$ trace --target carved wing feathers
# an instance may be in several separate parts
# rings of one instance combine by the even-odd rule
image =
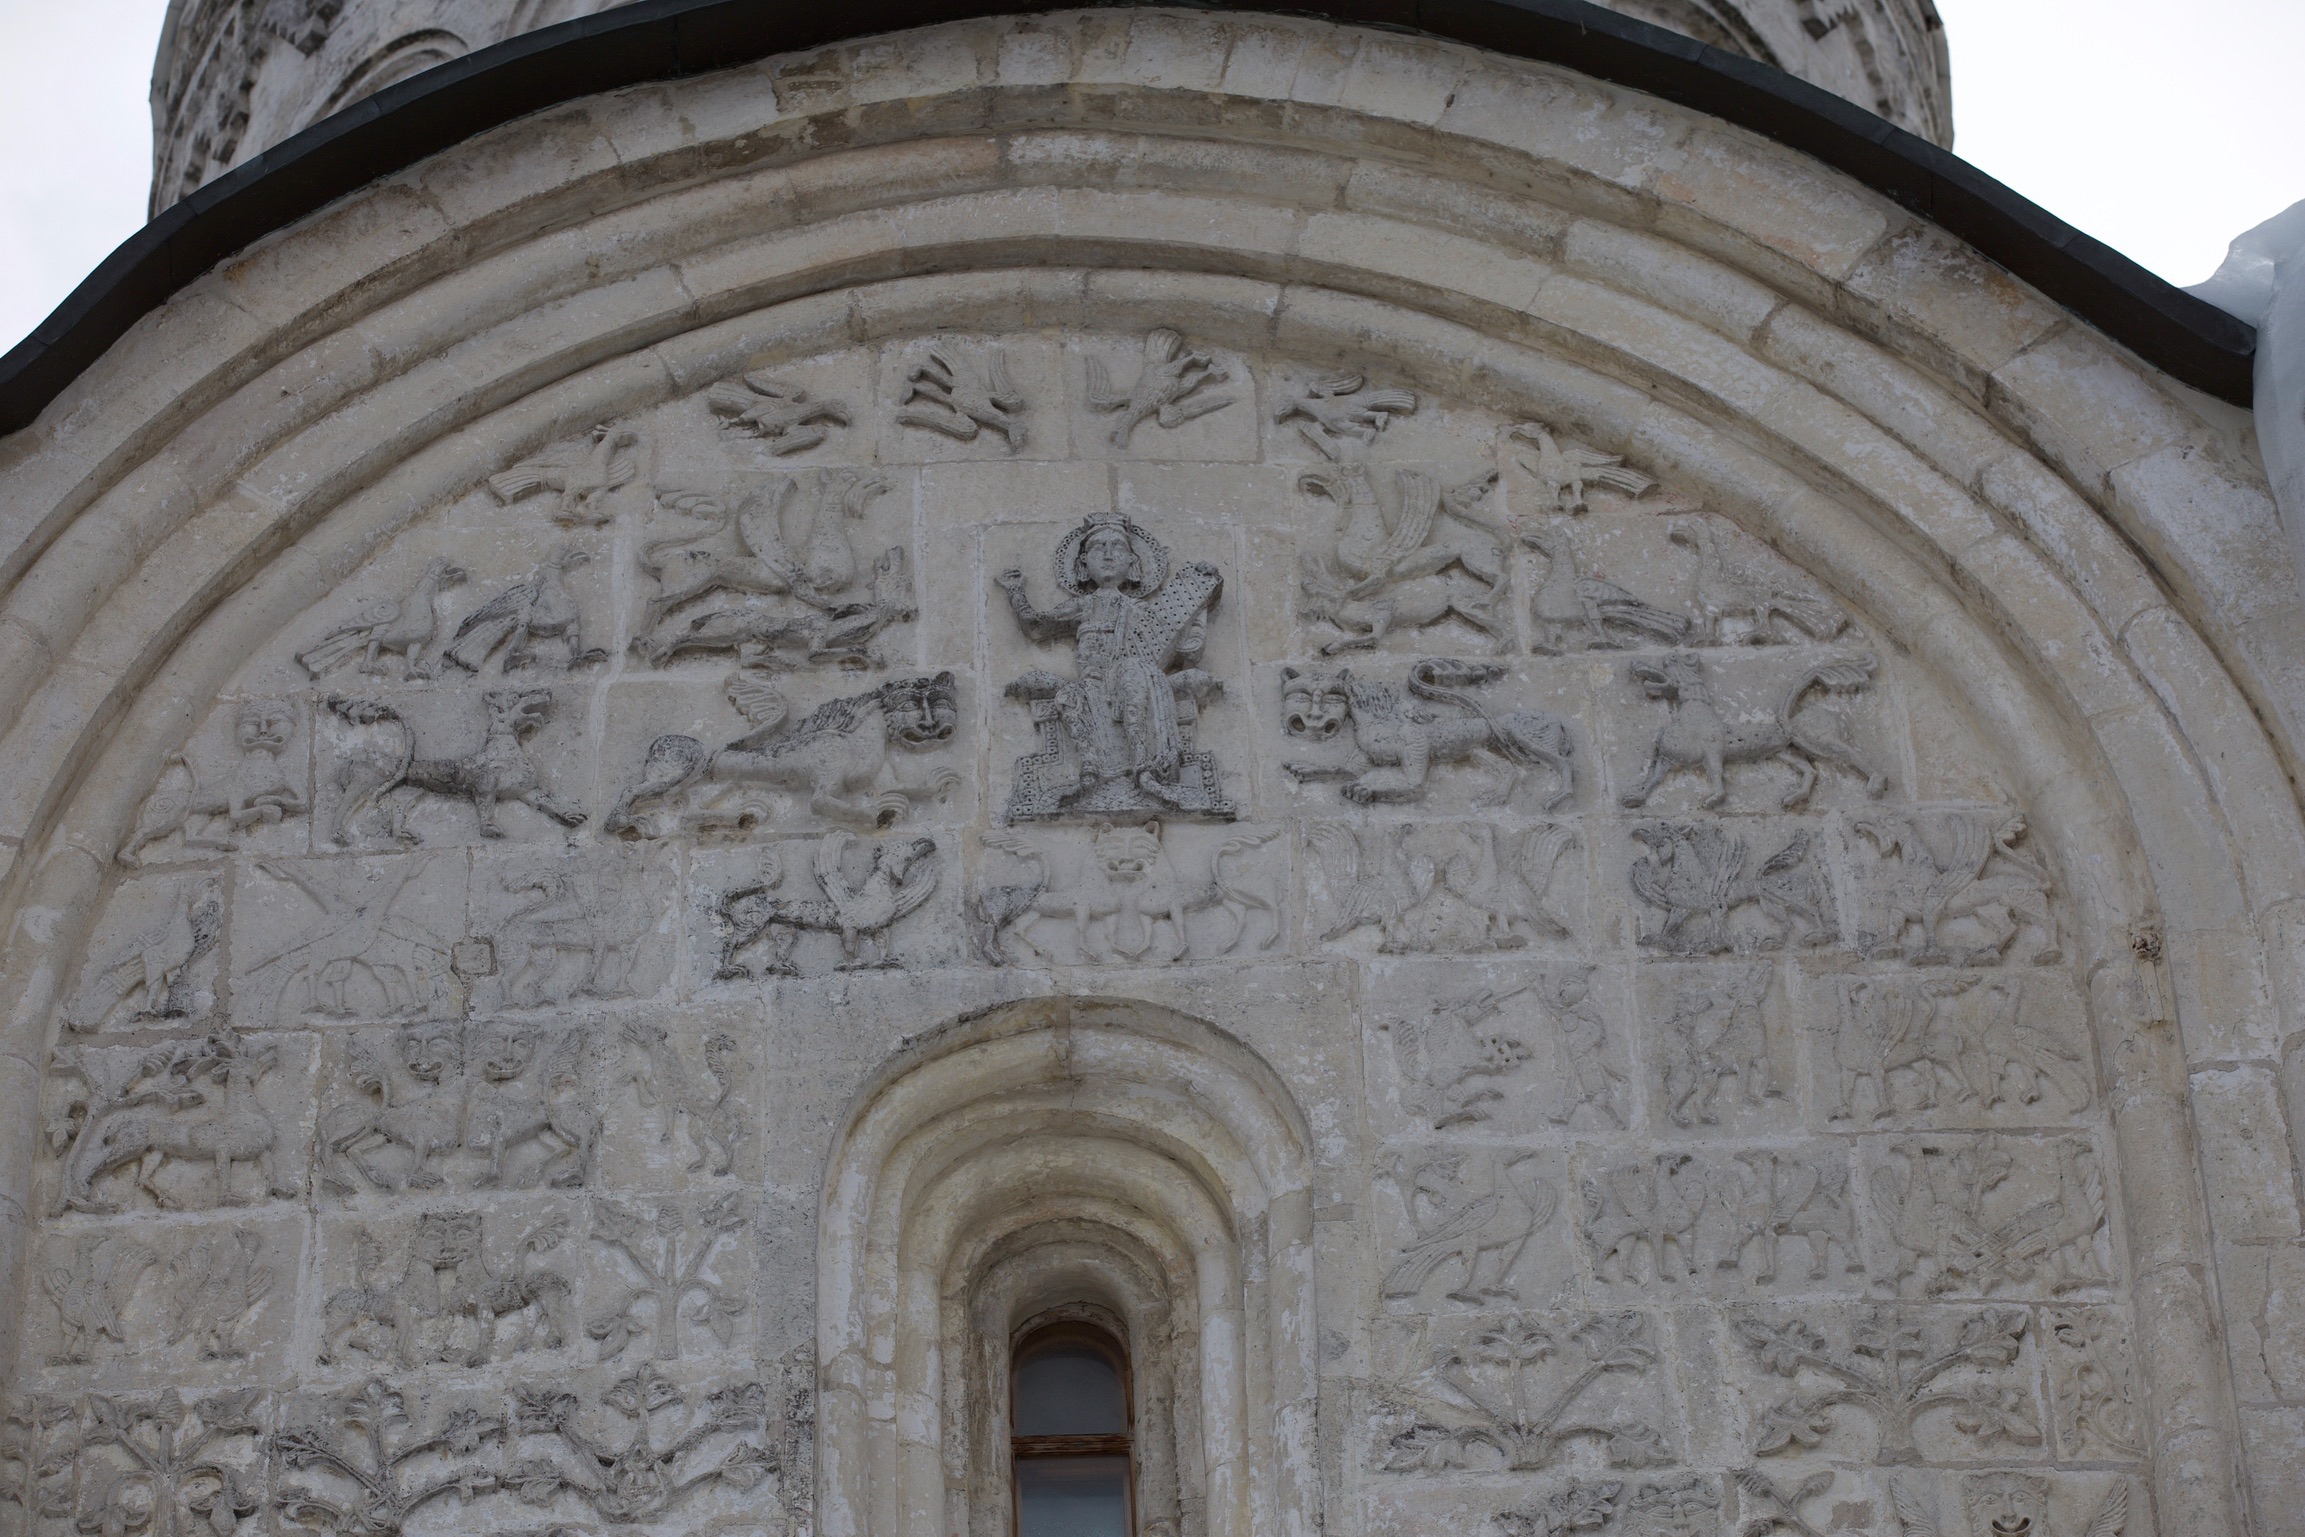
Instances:
[[[1383,545],[1388,565],[1422,548],[1429,536],[1441,503],[1441,487],[1437,478],[1424,471],[1404,469],[1396,471],[1395,478],[1401,501],[1400,516]]]
[[[2118,1537],[2125,1527],[2129,1511],[2129,1491],[2125,1481],[2117,1481],[2087,1528],[2084,1537]]]
[[[848,850],[855,841],[855,835],[835,829],[824,834],[813,851],[811,865],[815,879],[828,896],[852,895],[853,891],[842,869]]]
[[[900,920],[919,908],[935,890],[941,875],[941,856],[932,853],[918,860],[910,867],[906,879],[897,887],[890,924]]]

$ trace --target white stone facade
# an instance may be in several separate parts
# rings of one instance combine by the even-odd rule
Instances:
[[[2288,1533],[2305,1483],[2299,1192],[2300,599],[2246,415],[2170,383],[1924,222],[1767,140],[1615,87],[1437,41],[1275,17],[1132,10],[960,23],[572,104],[442,153],[233,258],[158,310],[0,453],[8,523],[0,617],[0,1238],[11,1391],[0,1522],[17,1531],[996,1533],[1009,1528],[1003,1384],[1013,1330],[1052,1309],[1094,1309],[1136,1357],[1139,1528],[1148,1533]]]

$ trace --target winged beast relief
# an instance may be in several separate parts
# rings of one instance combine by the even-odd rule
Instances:
[[[159,887],[131,886],[118,893],[101,935],[110,942],[83,971],[81,985],[66,1002],[61,1019],[66,1031],[93,1034],[117,1020],[131,1028],[152,1022],[190,1019],[204,1014],[216,1005],[213,989],[204,983],[224,927],[222,886],[215,876],[205,876]],[[125,926],[113,921],[121,915],[129,919]],[[130,929],[124,936],[116,932],[121,925]]]
[[[892,753],[930,753],[951,744],[958,724],[958,695],[953,673],[895,679],[867,692],[830,701],[795,723],[781,693],[742,673],[730,680],[729,693],[756,729],[714,751],[690,736],[668,734],[651,741],[636,781],[625,790],[602,824],[605,832],[653,837],[662,824],[644,817],[663,806],[675,828],[687,831],[747,831],[773,816],[776,796],[801,797],[812,816],[876,828],[892,825],[923,801],[948,795],[961,783],[957,772],[941,768],[926,785],[905,785],[894,772]]]
[[[997,578],[1020,630],[1037,645],[1068,639],[1075,645],[1076,674],[1069,678],[1035,668],[1006,686],[1006,696],[1027,704],[1041,737],[1041,750],[1018,759],[1004,821],[1149,815],[1234,816],[1214,754],[1193,746],[1199,708],[1221,692],[1222,684],[1200,667],[1211,614],[1222,596],[1223,580],[1215,565],[1191,561],[1172,569],[1168,550],[1147,531],[1117,513],[1093,513],[1059,542],[1052,563],[1057,586],[1068,596],[1046,611],[1031,604],[1022,571],[1010,568]]]
[[[713,386],[706,394],[708,408],[728,433],[760,439],[780,458],[818,447],[829,438],[833,429],[850,425],[850,413],[844,401],[816,398],[806,388],[761,371]]]
[[[613,520],[617,510],[615,493],[636,481],[647,456],[645,439],[634,429],[602,425],[573,442],[558,444],[487,479],[489,487],[500,503],[507,505],[538,492],[549,494],[552,521],[570,527],[600,526]]]
[[[1722,519],[1704,513],[1673,509],[1662,514],[1673,519],[1668,539],[1691,550],[1696,560],[1687,598],[1695,620],[1694,643],[1707,646],[1737,643],[1763,645],[1799,640],[1829,642],[1839,638],[1850,626],[1849,613],[1827,597],[1813,580]]]
[[[233,726],[240,761],[214,779],[204,779],[183,752],[170,754],[156,783],[138,809],[135,827],[116,858],[125,868],[140,868],[152,847],[178,835],[183,851],[235,852],[250,833],[307,813],[311,806],[298,775],[280,761],[295,735],[298,717],[294,702],[284,699],[256,699],[238,705]]]
[[[1005,353],[997,346],[985,346],[975,357],[948,346],[931,347],[926,359],[906,374],[906,390],[895,417],[900,425],[930,431],[962,443],[972,443],[988,432],[1001,438],[1009,455],[1019,453],[1028,441],[1029,401],[1010,378]]]
[[[1496,681],[1506,670],[1499,665],[1428,658],[1411,665],[1404,688],[1411,698],[1447,707],[1444,714],[1407,703],[1398,686],[1359,677],[1347,668],[1331,672],[1286,668],[1283,673],[1284,728],[1290,737],[1315,744],[1332,742],[1349,729],[1356,761],[1340,764],[1284,762],[1283,770],[1299,781],[1340,780],[1340,794],[1359,804],[1423,801],[1435,767],[1477,764],[1496,773],[1496,787],[1480,798],[1483,805],[1508,806],[1533,767],[1549,768],[1555,784],[1542,809],[1549,812],[1574,793],[1574,741],[1566,720],[1541,710],[1492,713],[1465,689]]]
[[[1393,631],[1421,629],[1453,617],[1489,638],[1493,651],[1509,645],[1509,626],[1495,611],[1506,584],[1508,536],[1478,512],[1498,478],[1492,469],[1450,487],[1423,469],[1394,469],[1391,478],[1396,509],[1387,514],[1374,472],[1362,463],[1306,471],[1299,479],[1300,490],[1334,503],[1339,517],[1332,536],[1300,558],[1300,606],[1303,618],[1342,631],[1343,638],[1323,644],[1321,654],[1378,647]]]
[[[298,662],[314,680],[356,656],[360,672],[381,676],[390,671],[381,659],[387,652],[402,657],[401,682],[436,677],[440,655],[433,644],[442,629],[437,606],[441,593],[466,581],[466,570],[441,556],[428,561],[410,588],[398,598],[372,601],[355,609],[354,617],[330,630],[313,646],[296,654]]]
[[[1231,372],[1208,353],[1190,347],[1181,332],[1161,326],[1146,333],[1137,379],[1125,388],[1116,387],[1103,358],[1092,355],[1085,359],[1087,405],[1091,411],[1117,417],[1109,438],[1114,447],[1127,450],[1137,429],[1149,422],[1170,430],[1234,404],[1236,397],[1212,392],[1214,387],[1231,381]]]
[[[391,839],[412,846],[422,838],[406,826],[409,811],[426,795],[470,802],[482,837],[504,837],[497,813],[503,801],[519,802],[569,827],[587,820],[582,808],[551,793],[527,750],[526,740],[542,725],[554,702],[550,690],[494,689],[482,696],[486,722],[481,742],[458,757],[420,757],[414,727],[391,705],[377,700],[330,696],[326,706],[350,728],[333,777],[338,798],[330,836],[339,845],[352,842],[351,821],[372,809],[380,814]]]
[[[1800,1239],[1806,1254],[1805,1280],[1826,1281],[1836,1258],[1848,1276],[1864,1271],[1847,1167],[1833,1155],[1804,1157],[1770,1150],[1712,1159],[1673,1152],[1589,1169],[1580,1182],[1583,1233],[1592,1254],[1596,1279],[1606,1284],[1678,1284],[1712,1273],[1738,1271],[1761,1285],[1778,1280],[1785,1239]]]
[[[810,867],[819,895],[813,898],[778,892],[784,878],[782,859],[774,849],[763,851],[761,879],[723,893],[714,904],[714,923],[722,941],[714,980],[753,979],[755,975],[739,956],[765,939],[769,949],[765,975],[799,976],[795,952],[803,936],[814,931],[838,937],[842,954],[841,971],[901,966],[890,931],[927,900],[937,886],[942,867],[937,844],[927,837],[866,846],[852,834],[836,830],[822,835],[811,853]]]
[[[1625,807],[1640,808],[1669,776],[1686,769],[1702,773],[1708,786],[1701,805],[1716,810],[1728,802],[1727,766],[1774,761],[1791,769],[1795,779],[1779,798],[1780,807],[1789,810],[1805,805],[1817,782],[1821,765],[1830,764],[1862,778],[1868,796],[1878,800],[1889,788],[1888,774],[1870,763],[1846,737],[1846,723],[1828,710],[1803,711],[1812,689],[1852,695],[1868,687],[1877,663],[1869,656],[1843,656],[1798,666],[1779,690],[1773,715],[1732,717],[1715,696],[1703,659],[1692,653],[1674,651],[1655,662],[1634,662],[1629,674],[1649,699],[1666,703],[1667,719],[1657,732],[1642,779],[1620,797]]]
[[[1862,904],[1855,943],[1869,957],[1901,957],[1919,964],[1999,965],[2007,958],[2021,933],[2030,927],[2036,943],[2028,958],[2035,964],[2051,964],[2063,959],[2051,879],[2044,865],[2025,847],[2027,823],[2022,814],[2008,809],[1931,808],[1906,812],[1868,814],[1852,822],[1859,838],[1858,883]]]
[[[2028,1111],[2045,1102],[2060,1115],[2077,1114],[2093,1102],[2093,1074],[2079,1045],[2041,1021],[2038,1005],[2028,1010],[2024,987],[2017,979],[1951,974],[1919,976],[1874,975],[1834,978],[1829,1047],[1832,1091],[1829,1114],[1834,1120],[1853,1119],[1868,1105],[1871,1120],[1958,1107],[1983,1114],[2008,1106]]]
[[[1419,399],[1413,392],[1398,388],[1369,388],[1365,374],[1346,371],[1317,377],[1284,392],[1272,418],[1276,426],[1294,423],[1302,439],[1333,463],[1365,453],[1395,419],[1415,413]]]
[[[50,1357],[50,1365],[86,1365],[98,1357],[164,1347],[203,1361],[244,1361],[250,1353],[244,1334],[251,1317],[273,1293],[280,1270],[265,1260],[265,1239],[254,1230],[207,1227],[173,1243],[147,1243],[119,1236],[84,1238],[43,1252],[38,1281],[58,1312],[60,1349]],[[141,1288],[146,1299],[140,1308],[135,1301]]]
[[[535,1260],[559,1248],[569,1234],[566,1219],[554,1216],[529,1227],[513,1241],[510,1266],[493,1265],[487,1257],[483,1214],[467,1210],[420,1214],[407,1238],[397,1276],[389,1267],[386,1245],[362,1228],[352,1244],[354,1284],[329,1294],[323,1305],[320,1365],[366,1359],[408,1368],[436,1362],[475,1367],[532,1350],[560,1349],[574,1338],[574,1290],[566,1275]]]
[[[666,861],[620,844],[523,866],[512,872],[495,871],[493,883],[503,897],[497,914],[480,918],[476,925],[487,937],[499,982],[494,1000],[475,994],[473,1007],[535,1008],[564,1005],[581,998],[616,999],[652,994],[663,982],[670,960],[649,942],[670,922],[672,873]]]
[[[1561,436],[1544,423],[1530,422],[1512,428],[1510,438],[1534,448],[1534,455],[1520,459],[1521,466],[1537,479],[1546,509],[1569,515],[1587,512],[1587,488],[1592,485],[1601,485],[1635,499],[1655,485],[1654,479],[1625,465],[1621,456],[1608,454],[1572,438]]]
[[[856,667],[884,665],[874,642],[889,626],[912,619],[917,611],[906,547],[894,544],[869,563],[856,547],[850,528],[890,486],[886,479],[850,468],[772,476],[732,509],[714,496],[658,492],[658,506],[704,526],[645,543],[637,556],[642,570],[658,584],[633,641],[634,652],[658,668],[691,651],[733,651],[748,665],[779,668],[826,662]],[[720,600],[707,608],[691,607],[708,597]]]
[[[1140,824],[1097,823],[1085,832],[1025,834],[996,830],[983,835],[984,845],[1028,867],[1031,877],[1018,883],[981,883],[968,902],[969,935],[978,960],[993,966],[1013,964],[1012,939],[1033,961],[1050,964],[1165,962],[1235,955],[1258,929],[1257,950],[1277,944],[1283,929],[1274,860],[1253,854],[1280,836],[1277,828],[1224,833],[1198,862],[1170,848],[1174,830],[1157,821]]]
[[[2084,1137],[2061,1137],[2037,1141],[1985,1135],[1972,1138],[1909,1138],[1894,1144],[1868,1177],[1868,1192],[1878,1228],[1873,1274],[1877,1285],[1908,1296],[1989,1295],[2001,1290],[2056,1297],[2113,1284],[2097,1250],[2106,1221],[2105,1189],[2094,1149]]]
[[[1812,857],[1815,832],[1807,827],[1790,830],[1772,853],[1756,858],[1754,843],[1714,822],[1661,822],[1635,825],[1629,835],[1649,851],[1629,864],[1628,877],[1635,896],[1651,910],[1640,922],[1639,944],[1665,953],[1692,956],[1830,943],[1834,936],[1824,878]],[[1734,922],[1746,908],[1755,909],[1758,922]]]
[[[1576,844],[1575,833],[1559,824],[1543,824],[1516,832],[1485,822],[1310,824],[1305,834],[1326,875],[1332,921],[1318,938],[1330,943],[1364,927],[1377,930],[1379,953],[1477,953],[1520,949],[1541,940],[1569,938],[1570,927],[1546,905],[1561,856]]]
[[[278,1041],[217,1031],[195,1041],[145,1049],[59,1047],[52,1071],[61,1080],[74,1080],[46,1134],[60,1165],[48,1212],[117,1212],[131,1191],[140,1193],[160,1209],[202,1209],[296,1195],[285,1161],[286,1133],[258,1087],[281,1063]],[[133,1171],[125,1189],[107,1178],[122,1171]],[[203,1172],[197,1176],[171,1174],[179,1166]]]
[[[373,1033],[356,1034],[345,1047],[345,1059],[324,1097],[318,1134],[320,1186],[333,1194],[439,1188],[454,1182],[476,1188],[572,1187],[587,1184],[595,1162],[601,1126],[590,1035],[585,1029],[552,1030],[524,1024],[437,1022],[403,1026],[385,1044]]]
[[[580,605],[567,584],[567,573],[589,562],[590,554],[574,544],[560,544],[524,576],[488,598],[460,622],[440,659],[469,673],[480,673],[494,655],[503,674],[534,667],[563,671],[606,661],[607,651],[583,646]]]
[[[1540,524],[1515,524],[1520,542],[1545,557],[1546,571],[1530,597],[1530,613],[1535,632],[1531,650],[1544,655],[1563,655],[1574,649],[1615,649],[1638,644],[1680,645],[1689,638],[1693,625],[1685,615],[1640,599],[1596,570],[1588,576],[1568,519],[1557,517]]]

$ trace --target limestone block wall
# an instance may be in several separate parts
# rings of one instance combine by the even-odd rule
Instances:
[[[1299,20],[1138,11],[951,26],[576,104],[436,157],[226,265],[156,314],[0,455],[15,540],[1,625],[5,785],[10,1437],[0,1516],[22,1530],[995,1532],[1007,1524],[999,1381],[1009,1331],[1051,1305],[1099,1308],[1135,1349],[1147,1531],[2283,1531],[2299,1469],[2288,1260],[2299,1240],[2293,1143],[2296,596],[2244,417],[2168,384],[1910,216],[1754,137],[1539,65]]]

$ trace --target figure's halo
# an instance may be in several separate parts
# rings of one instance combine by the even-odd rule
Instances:
[[[1135,596],[1149,596],[1164,584],[1168,568],[1167,549],[1152,534],[1119,513],[1093,513],[1063,537],[1053,555],[1053,574],[1058,587],[1076,595],[1085,595],[1095,588],[1078,569],[1079,556],[1087,537],[1098,528],[1117,528],[1126,536],[1138,566],[1138,579],[1121,584],[1123,591]]]

